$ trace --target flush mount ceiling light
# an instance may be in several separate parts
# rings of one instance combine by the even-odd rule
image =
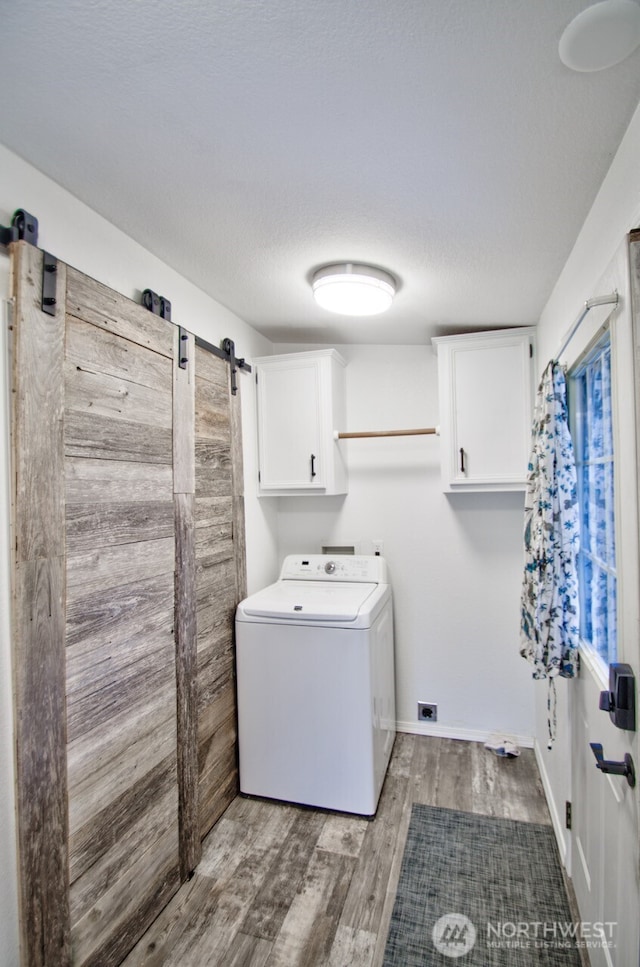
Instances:
[[[390,306],[396,291],[397,283],[391,274],[379,268],[359,263],[344,262],[323,266],[314,273],[312,280],[312,289],[317,303],[323,308],[334,313],[353,316],[367,316],[379,314],[387,310]]]
[[[601,0],[578,14],[566,28],[559,42],[559,57],[565,65],[576,71],[589,72],[603,70],[620,62],[632,53],[640,44],[640,5],[632,0]]]

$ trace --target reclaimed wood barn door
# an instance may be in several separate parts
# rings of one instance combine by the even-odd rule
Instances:
[[[14,464],[14,665],[20,889],[24,965],[46,967],[117,965],[199,861],[201,840],[237,791],[233,633],[234,606],[245,593],[241,448],[238,400],[230,395],[227,363],[196,347],[192,335],[58,261],[54,315],[42,311],[43,252],[21,241],[11,247],[14,298],[12,443]]]
[[[242,449],[233,442],[241,438],[239,398],[230,394],[228,364],[198,346],[195,353],[195,492],[197,663],[198,825],[200,837],[204,837],[237,793],[237,729],[234,640],[235,606],[246,594]]]

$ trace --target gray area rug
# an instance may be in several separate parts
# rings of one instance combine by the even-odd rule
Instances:
[[[384,967],[443,967],[457,963],[466,967],[581,967],[575,936],[576,926],[569,909],[552,827],[414,804],[384,959]]]

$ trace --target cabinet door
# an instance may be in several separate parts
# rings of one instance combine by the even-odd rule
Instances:
[[[529,341],[520,339],[502,345],[454,347],[451,352],[452,430],[450,460],[450,480],[452,484],[464,486],[481,485],[525,485],[529,445],[531,401]]]
[[[260,485],[261,491],[291,489],[322,490],[326,485],[324,450],[322,439],[322,389],[320,361],[301,359],[260,367],[258,379]]]

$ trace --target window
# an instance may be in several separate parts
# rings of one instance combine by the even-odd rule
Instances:
[[[617,644],[617,586],[616,569],[614,476],[615,472],[613,437],[610,334],[608,330],[571,371],[570,403],[576,462],[581,528],[581,544],[578,560],[578,575],[580,595],[580,624],[581,644],[595,653],[604,665],[608,676],[608,664],[616,660]]]

